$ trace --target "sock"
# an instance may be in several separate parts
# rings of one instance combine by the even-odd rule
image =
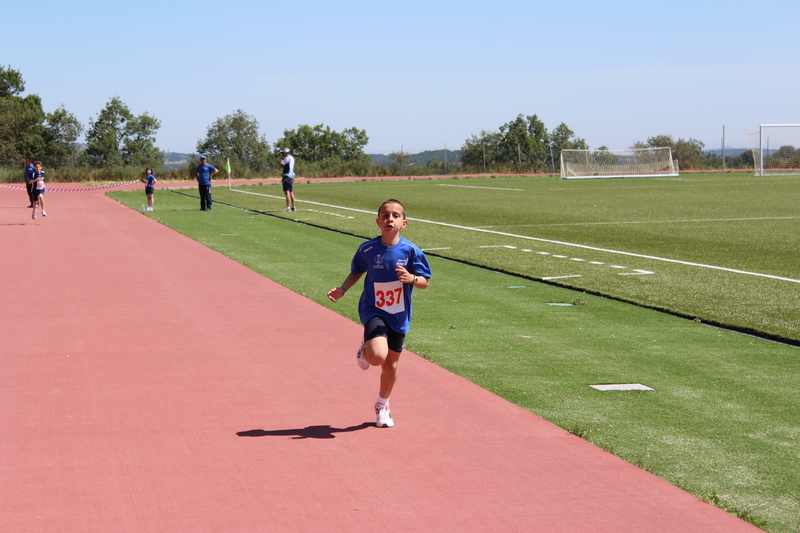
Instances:
[[[386,400],[379,395],[376,401],[376,405],[381,405],[379,406],[387,405],[389,401],[388,397]]]

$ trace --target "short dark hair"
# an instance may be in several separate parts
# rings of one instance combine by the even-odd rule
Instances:
[[[378,212],[379,216],[384,205],[391,203],[395,203],[401,206],[402,211],[404,219],[406,218],[406,211],[404,205],[399,201],[395,199],[389,199],[382,203],[380,207],[379,208]]]

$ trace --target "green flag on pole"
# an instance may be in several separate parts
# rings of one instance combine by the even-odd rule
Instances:
[[[230,163],[229,159],[226,159],[226,162],[225,169],[228,174],[230,174],[231,170]]]

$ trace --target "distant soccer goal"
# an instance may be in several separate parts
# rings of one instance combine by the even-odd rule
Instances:
[[[751,135],[751,144],[753,148],[755,174],[759,176],[779,174],[800,174],[800,124],[765,124],[760,125],[758,137]]]
[[[566,149],[561,151],[561,179],[602,178],[678,176],[678,165],[673,160],[670,147],[651,148],[620,150],[580,150]]]

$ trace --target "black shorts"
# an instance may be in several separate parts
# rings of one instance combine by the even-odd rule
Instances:
[[[293,188],[294,178],[289,178],[284,176],[282,179],[282,187],[284,192],[292,192]]]
[[[154,187],[145,186],[145,191],[146,195],[150,195],[154,194]]]
[[[364,326],[364,341],[381,336],[387,338],[388,346],[390,350],[401,353],[404,347],[404,342],[405,334],[398,333],[389,328],[381,317],[372,317]]]

